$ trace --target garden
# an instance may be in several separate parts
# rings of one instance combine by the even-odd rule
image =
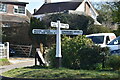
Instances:
[[[116,55],[111,55],[109,52],[109,48],[101,48],[100,46],[96,46],[92,41],[84,36],[68,37],[64,36],[62,39],[62,46],[61,44],[62,50],[62,67],[58,68],[56,68],[55,48],[55,45],[52,46],[49,50],[45,57],[46,57],[47,61],[49,64],[49,66],[36,66],[21,68],[16,69],[8,71],[8,72],[3,73],[3,76],[9,77],[20,78],[38,79],[90,79],[88,78],[95,79],[93,78],[102,79],[119,79],[120,77],[120,56]]]

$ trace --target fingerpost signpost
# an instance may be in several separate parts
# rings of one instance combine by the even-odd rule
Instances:
[[[69,28],[69,24],[60,23],[60,21],[56,21],[58,22],[51,22],[51,27],[55,27],[58,29],[56,30],[49,30],[37,29],[33,29],[32,32],[34,34],[56,34],[56,57],[55,55],[56,59],[57,66],[58,68],[61,67],[61,60],[62,56],[61,51],[61,34],[70,35],[82,35],[83,33],[83,31],[81,30],[61,30],[61,28],[67,28],[68,29]]]

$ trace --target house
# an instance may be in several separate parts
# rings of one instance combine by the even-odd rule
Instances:
[[[29,22],[30,20],[31,19],[27,16],[28,12],[26,9],[26,5],[29,3],[25,2],[21,2],[17,0],[0,0],[0,22],[1,26],[0,27],[14,27],[19,26],[20,23]]]
[[[4,42],[10,42],[10,44],[30,44],[30,41],[28,33],[29,32],[30,22],[30,17],[32,16],[30,12],[26,9],[26,5],[29,3],[25,2],[21,2],[17,0],[0,0],[0,31],[2,30],[2,32],[0,32],[0,35],[1,33],[0,37],[0,39],[2,35],[2,40]]]
[[[102,25],[96,20],[98,19],[96,19],[98,15],[99,15],[95,9],[92,5],[90,1],[88,0],[71,0],[67,1],[69,0],[65,1],[67,0],[60,2],[55,2],[52,0],[45,0],[45,3],[36,11],[35,12],[33,15],[35,15],[33,16],[41,19],[47,14],[47,15],[59,13],[66,13],[66,12],[70,14],[70,13],[74,14],[85,15],[90,16],[94,19],[95,23],[95,24],[100,25]]]

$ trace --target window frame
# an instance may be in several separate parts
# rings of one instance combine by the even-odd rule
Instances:
[[[25,15],[26,13],[26,11],[25,6],[15,5],[14,6],[14,14],[20,14]]]
[[[7,12],[7,4],[0,3],[0,12]]]

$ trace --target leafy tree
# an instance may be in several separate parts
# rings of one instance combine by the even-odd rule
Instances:
[[[37,18],[31,18],[30,29],[29,29],[29,35],[30,35],[30,37],[35,45],[39,45],[41,43],[48,46],[48,43],[50,43],[55,40],[51,40],[52,39],[52,37],[50,38],[51,42],[49,40],[50,35],[45,35],[45,34],[39,35],[39,34],[34,34],[32,32],[33,29],[48,29],[50,26],[47,25],[43,20],[41,22],[40,19],[37,19]],[[49,41],[49,42],[48,41]]]
[[[28,23],[23,22],[23,23],[18,24],[20,25],[16,25],[16,27],[7,27],[9,28],[3,27],[2,30],[2,34],[3,32],[2,37],[3,42],[10,42],[10,44],[15,44],[19,45],[17,44],[22,45],[27,45],[31,44],[31,40],[30,40],[28,35],[29,27],[29,23]]]
[[[112,11],[113,16],[112,17],[114,22],[120,22],[120,1],[118,2],[110,3],[110,4]]]
[[[49,15],[44,17],[43,20],[42,20],[35,18],[31,18],[31,20],[29,34],[34,44],[35,42],[37,46],[38,45],[41,43],[42,43],[47,46],[51,46],[51,44],[55,43],[55,34],[54,36],[52,35],[39,35],[35,34],[37,35],[32,34],[32,30],[35,29],[50,29],[52,28],[50,24],[51,21],[57,22],[55,21],[59,20],[62,22],[60,23],[65,23],[70,25],[70,28],[68,29],[80,30],[84,30],[82,31],[86,32],[87,28],[94,23],[94,20],[90,17],[82,15],[71,14],[61,13],[59,14],[55,14]]]
[[[101,23],[108,23],[113,22],[113,20],[111,16],[112,16],[112,11],[110,5],[108,3],[104,3],[100,2],[102,3],[96,4],[97,6],[97,8],[96,8],[99,14],[99,17],[98,15],[97,20]]]
[[[117,30],[112,31],[116,34],[116,36],[120,36],[120,25],[119,25]]]
[[[112,31],[108,28],[100,25],[94,25],[90,26],[87,30],[87,34],[100,33],[108,33]]]
[[[87,29],[90,25],[94,24],[94,21],[91,17],[82,15],[72,14],[61,13],[59,14],[55,14],[48,16],[45,18],[44,19],[45,23],[47,23],[50,27],[50,24],[48,24],[52,21],[56,21],[59,20],[63,23],[69,24],[70,26],[69,30],[70,29],[74,29],[83,30],[85,33]]]
[[[99,14],[100,14],[97,19],[98,19],[99,22],[120,22],[120,1],[116,2],[109,2],[96,4],[97,6],[97,8],[95,9],[97,9]]]

